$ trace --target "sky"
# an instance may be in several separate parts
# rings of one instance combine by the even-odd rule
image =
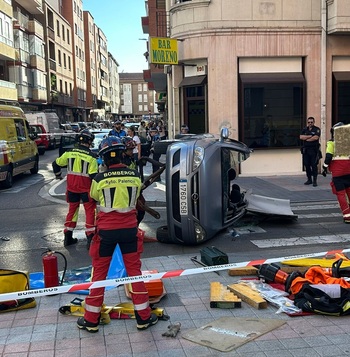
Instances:
[[[108,50],[119,64],[118,73],[127,73],[136,72],[141,73],[144,69],[148,69],[148,63],[143,55],[147,50],[146,40],[138,40],[148,38],[148,34],[143,33],[141,22],[141,17],[146,16],[145,0],[83,0],[83,10],[89,11],[93,17],[95,23],[103,32],[107,38],[107,46]]]

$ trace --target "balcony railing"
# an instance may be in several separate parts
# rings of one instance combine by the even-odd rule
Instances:
[[[52,59],[49,59],[49,67],[51,70],[56,71],[56,61]]]
[[[29,19],[29,17],[23,14],[19,11],[16,12],[15,11],[13,15],[16,20],[14,23],[14,25],[18,24],[19,26],[23,28],[28,29]]]

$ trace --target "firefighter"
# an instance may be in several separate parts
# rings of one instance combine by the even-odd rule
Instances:
[[[67,167],[67,182],[66,199],[69,204],[69,208],[64,227],[64,247],[69,246],[77,243],[77,238],[73,238],[73,231],[77,224],[80,202],[82,202],[85,210],[86,221],[85,224],[85,231],[88,249],[95,230],[95,224],[96,202],[92,200],[89,194],[92,179],[98,172],[98,165],[96,156],[91,152],[90,147],[94,139],[94,135],[87,129],[80,132],[77,136],[77,146],[72,150],[64,153],[52,163],[54,173],[57,179],[62,179],[61,167]]]
[[[326,156],[324,161],[322,175],[326,176],[327,172],[327,168],[332,174],[332,180],[330,184],[332,188],[332,191],[337,197],[338,202],[343,215],[344,223],[350,223],[350,208],[349,204],[350,200],[350,155],[335,155],[334,130],[336,128],[344,125],[341,121],[331,128],[331,139],[327,143]]]
[[[122,161],[125,146],[118,137],[110,136],[102,140],[100,153],[107,167],[106,171],[99,174],[93,179],[90,192],[91,197],[99,203],[99,211],[97,217],[97,230],[92,240],[90,252],[93,267],[92,282],[106,279],[108,270],[115,247],[119,245],[128,276],[136,276],[141,275],[141,263],[140,256],[142,241],[138,236],[136,203],[141,190],[142,185],[139,174],[136,170],[128,168]],[[144,330],[158,322],[158,317],[150,310],[148,293],[143,281],[131,283],[131,294],[138,330]],[[85,312],[84,317],[80,317],[77,322],[78,327],[89,332],[97,332],[100,318],[101,309],[104,298],[104,288],[95,288],[90,290],[89,296],[85,299]]]
[[[136,146],[136,144],[132,138],[128,136],[121,138],[123,144],[125,145],[125,151],[123,155],[123,160],[122,160],[125,165],[132,169],[137,169],[137,164],[136,164],[134,156],[133,151]]]

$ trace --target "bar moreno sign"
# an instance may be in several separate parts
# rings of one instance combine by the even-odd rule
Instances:
[[[176,39],[164,38],[156,38],[154,37],[150,39],[150,63],[157,64],[162,64],[173,65],[178,64],[178,48]]]

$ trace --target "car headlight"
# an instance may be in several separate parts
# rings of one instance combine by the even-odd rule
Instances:
[[[197,169],[200,165],[203,160],[204,154],[204,148],[199,146],[198,146],[194,148],[193,165],[193,170]]]
[[[196,222],[194,223],[195,237],[197,242],[201,242],[201,241],[205,240],[206,234],[206,233],[203,227],[197,223]]]

